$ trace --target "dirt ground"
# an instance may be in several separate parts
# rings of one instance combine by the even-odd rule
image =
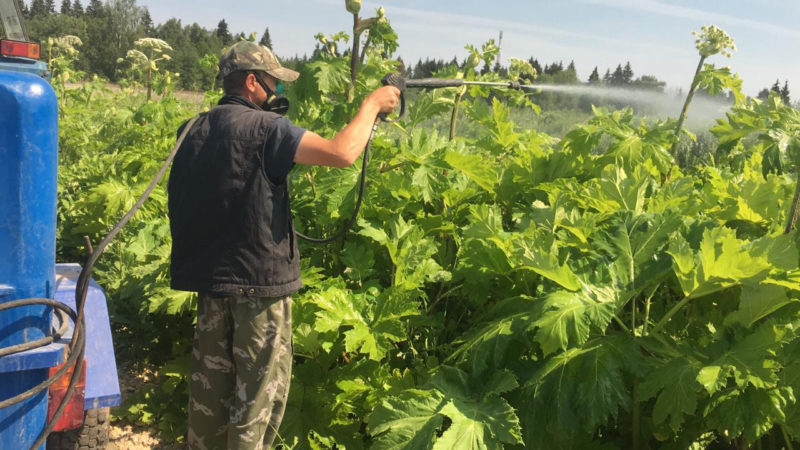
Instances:
[[[167,445],[163,444],[150,430],[138,427],[133,427],[129,425],[118,425],[112,423],[109,436],[109,443],[106,450],[138,450],[161,449],[183,449],[188,447],[181,444],[171,444]]]
[[[197,104],[203,103],[204,99],[204,93],[202,92],[179,90],[175,89],[173,93],[177,99]],[[65,84],[67,89],[75,89],[79,88],[84,84],[81,82],[73,83],[69,82]],[[120,88],[118,84],[114,83],[107,83],[107,87],[113,92],[119,92]],[[136,92],[145,93],[146,89],[142,88],[138,88]],[[159,98],[156,94],[154,98]]]
[[[127,424],[120,421],[112,421],[109,432],[109,443],[106,450],[147,450],[151,449],[170,450],[184,449],[189,448],[184,444],[165,444],[159,439],[155,428]],[[123,402],[131,395],[149,383],[155,377],[149,373],[138,373],[126,367],[119,367],[120,388]],[[112,416],[114,411],[112,408]]]

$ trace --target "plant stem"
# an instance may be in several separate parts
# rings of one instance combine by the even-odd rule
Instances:
[[[366,53],[369,46],[371,42],[371,37],[369,33],[368,32],[367,37],[367,38],[361,51],[360,58],[360,64],[364,64]]]
[[[780,425],[780,427],[783,437],[785,441],[787,450],[794,450],[793,447],[791,440],[788,434],[784,425]]]
[[[460,102],[465,92],[464,88],[460,89],[455,98],[455,101],[451,117],[450,129],[449,140],[451,141],[455,138],[457,125],[460,106]]]
[[[633,332],[624,324],[624,322],[615,315],[613,317],[614,319],[623,330],[624,331],[629,333]]]
[[[688,114],[688,110],[699,81],[698,76],[703,66],[706,57],[701,55],[700,60],[696,69],[694,77],[688,94],[679,117],[675,132],[675,140],[670,152],[674,157],[676,152],[681,130],[684,122]]]
[[[152,81],[151,83],[152,75],[152,69],[148,67],[147,80],[147,101],[151,101],[151,97]]]
[[[791,233],[794,229],[800,216],[800,165],[795,170],[797,180],[796,183],[796,187],[794,196],[789,212],[787,222],[785,229],[785,234]]]
[[[382,167],[379,169],[379,173],[385,173],[394,170],[410,163],[408,161],[404,161],[399,163],[392,165]]]
[[[357,30],[360,20],[358,14],[354,13],[353,16],[353,44],[350,61],[351,83],[348,93],[348,102],[352,102],[355,95],[355,87],[358,69],[360,41],[360,34]]]
[[[633,397],[632,420],[632,428],[633,426],[632,435],[632,450],[638,450],[640,447],[640,419],[639,415],[640,411],[640,406],[638,400],[638,380],[634,380],[633,385]]]
[[[653,287],[651,293],[647,297],[645,301],[645,313],[643,322],[642,337],[647,335],[649,320],[650,310],[652,297],[653,297],[659,286],[658,284]]]
[[[690,298],[688,297],[689,296],[685,297],[677,304],[655,325],[651,331],[653,333],[658,331],[668,322],[671,317],[687,304]]]
[[[463,287],[463,284],[458,284],[460,285],[455,286],[443,293],[440,293],[435,300],[427,309],[427,313],[429,313],[434,310],[433,309],[443,298],[447,298],[448,296],[462,287]]]
[[[308,181],[311,187],[313,196],[315,197],[317,196],[317,192],[313,177],[310,172],[306,172],[304,175],[305,177]]]

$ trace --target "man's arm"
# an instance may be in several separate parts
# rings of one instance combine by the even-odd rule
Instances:
[[[300,141],[294,159],[295,163],[307,165],[318,165],[343,168],[352,165],[364,149],[378,114],[382,112],[387,113],[392,112],[398,103],[400,91],[392,86],[384,86],[374,91],[364,100],[358,113],[345,128],[335,135],[333,139],[326,139],[311,131],[306,131]]]

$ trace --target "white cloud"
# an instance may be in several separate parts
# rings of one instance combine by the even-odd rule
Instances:
[[[564,39],[575,41],[569,44],[570,48],[580,45],[596,48],[600,42],[620,51],[630,48],[679,56],[685,55],[684,51],[678,48],[639,40],[631,40],[605,37],[594,34],[571,31],[561,28],[550,27],[514,21],[494,19],[470,15],[451,13],[446,13],[393,6],[387,6],[387,14],[396,28],[412,27],[442,34],[456,36],[463,36],[469,29],[471,33],[479,31],[494,37],[501,29],[505,32],[516,31],[525,33],[533,39],[537,39],[540,44],[558,47],[564,47]],[[556,41],[548,41],[542,38],[547,36],[559,39]],[[411,23],[397,19],[402,18],[412,19]]]
[[[653,0],[584,0],[586,3],[603,6],[642,11],[643,12],[685,19],[701,20],[706,22],[742,26],[769,34],[782,36],[800,40],[800,31],[771,23],[744,18],[687,7],[672,5]]]

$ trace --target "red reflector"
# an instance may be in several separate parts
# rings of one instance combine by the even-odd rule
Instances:
[[[7,56],[22,57],[36,59],[40,59],[40,48],[39,44],[26,42],[6,40],[0,40],[0,54]]]
[[[83,364],[83,368],[81,376],[75,387],[64,412],[57,422],[53,431],[61,431],[79,428],[83,424],[84,414],[86,363],[85,358]],[[67,371],[61,378],[51,385],[48,391],[48,408],[47,421],[50,422],[60,404],[65,396],[68,385],[73,373],[74,368]],[[66,363],[50,369],[50,376],[51,376]]]

